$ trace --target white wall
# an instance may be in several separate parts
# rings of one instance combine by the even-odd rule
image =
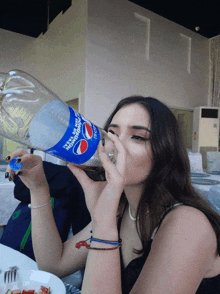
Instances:
[[[88,5],[87,0],[74,0],[72,5],[64,14],[60,13],[49,26],[48,30],[45,34],[41,34],[37,39],[8,31],[0,29],[0,72],[7,72],[13,69],[21,69],[33,75],[65,101],[78,98],[80,93],[84,91],[85,78],[86,40]]]
[[[72,5],[64,14],[60,14],[50,25],[48,31],[37,39],[0,29],[0,71],[5,72],[15,68],[23,69],[36,77],[65,101],[80,97],[80,108],[85,116],[101,126],[118,101],[127,95],[138,94],[155,97],[174,107],[191,108],[201,105],[207,105],[208,87],[208,46],[209,40],[145,9],[126,0],[74,0]],[[140,20],[135,13],[150,20],[149,53],[149,60],[146,59],[146,52],[147,28],[146,23]],[[187,71],[188,44],[186,38],[180,36],[181,33],[191,38],[191,73]]]
[[[59,97],[65,101],[71,100],[79,97],[79,93],[84,91],[85,79],[86,51],[86,35],[88,14],[87,5],[87,1],[78,0],[74,0],[72,6],[63,15],[59,14],[50,25],[48,30],[45,34],[36,39],[36,54],[37,58],[36,67],[36,75],[45,83],[48,88],[53,90]]]
[[[127,95],[138,94],[155,97],[171,106],[175,107],[192,108],[199,105],[207,105],[208,91],[208,73],[209,41],[204,37],[153,13],[137,5],[126,0],[89,0],[88,15],[87,57],[86,70],[85,99],[85,114],[87,118],[102,126],[108,115],[119,100]],[[145,22],[140,20],[140,16],[150,19],[149,54],[149,60],[146,59],[147,26]],[[185,35],[191,39],[191,50],[188,51],[189,38],[179,36],[181,34]],[[187,70],[188,58],[191,58],[190,67],[190,74]]]
[[[19,69],[24,70],[38,79],[62,99],[66,101],[84,96],[86,54],[86,40],[88,5],[87,0],[74,0],[72,6],[63,14],[59,14],[49,26],[48,30],[44,35],[40,35],[37,39],[27,36],[9,31],[0,29],[0,72],[7,72],[13,69]],[[0,154],[4,158],[21,145],[16,142],[4,138],[3,143],[0,143],[3,147],[3,155]]]
[[[0,30],[0,72],[7,72],[13,69],[18,69],[25,70],[27,69],[30,74],[35,74],[36,57],[35,42],[36,39],[28,36],[1,29]]]

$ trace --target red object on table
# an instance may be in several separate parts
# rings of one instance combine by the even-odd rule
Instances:
[[[45,287],[41,286],[40,290],[41,289],[42,290],[42,294],[46,294],[49,293],[49,289]]]
[[[35,294],[35,290],[26,290],[28,291],[24,290],[23,289],[22,294]]]

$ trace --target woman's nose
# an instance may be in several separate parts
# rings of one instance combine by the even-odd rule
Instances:
[[[128,139],[126,135],[126,134],[122,134],[118,135],[118,137],[120,141],[124,147],[125,149],[127,145],[127,141]]]

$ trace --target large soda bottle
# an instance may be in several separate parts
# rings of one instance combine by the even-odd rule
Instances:
[[[0,73],[0,134],[12,140],[23,144],[31,148],[41,150],[64,160],[79,165],[90,167],[102,167],[97,150],[98,144],[102,139],[106,152],[114,163],[114,148],[113,143],[109,140],[106,132],[92,123],[70,107],[51,91],[30,75],[20,70],[11,70],[8,74]]]

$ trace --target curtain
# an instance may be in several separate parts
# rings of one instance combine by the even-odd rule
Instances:
[[[211,75],[211,106],[216,107],[220,107],[220,35],[218,35],[218,36],[211,39],[210,42],[210,47]]]

